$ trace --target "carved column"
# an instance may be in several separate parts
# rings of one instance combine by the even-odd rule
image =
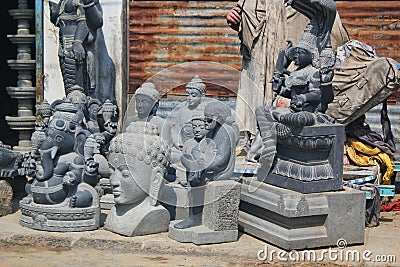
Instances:
[[[29,151],[31,144],[30,138],[34,129],[35,117],[33,114],[33,101],[35,98],[36,88],[32,86],[32,72],[35,68],[35,59],[32,59],[31,52],[31,48],[35,42],[35,35],[30,33],[30,23],[34,18],[34,10],[28,8],[28,0],[18,0],[18,8],[10,10],[9,13],[17,22],[17,34],[7,36],[11,42],[17,46],[17,59],[8,60],[7,62],[11,69],[18,71],[17,82],[17,86],[13,86],[7,87],[7,91],[10,96],[18,101],[18,116],[7,116],[6,119],[11,129],[19,131],[19,139],[18,146],[14,147],[14,150],[21,151]]]

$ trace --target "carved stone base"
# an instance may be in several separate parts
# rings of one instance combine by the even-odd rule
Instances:
[[[13,194],[13,190],[9,183],[8,182],[4,180],[0,180],[0,217],[12,213],[12,204]]]
[[[257,237],[286,250],[313,248],[329,246],[336,246],[338,239],[345,239],[348,245],[355,244],[362,244],[364,240],[365,210],[365,192],[347,188],[341,191],[304,194],[270,185],[258,181],[254,178],[243,178],[239,216],[239,230]]]
[[[20,225],[30,228],[38,230],[60,232],[77,232],[82,231],[95,230],[100,227],[100,207],[98,203],[95,206],[86,208],[70,208],[62,203],[59,205],[38,205],[33,202],[29,196],[20,201],[20,207],[22,214],[20,221]]]
[[[238,230],[214,231],[203,225],[198,226],[185,229],[177,229],[173,226],[182,220],[176,220],[170,222],[168,236],[173,239],[179,242],[186,243],[193,243],[197,245],[210,244],[220,243],[231,242],[237,241],[238,237]]]
[[[265,179],[259,179],[269,184],[297,191],[303,193],[309,193],[340,190],[342,189],[343,160],[344,138],[344,126],[335,124],[333,125],[317,125],[298,128],[294,128],[289,136],[284,139],[278,139],[276,160],[274,165],[270,172]]]

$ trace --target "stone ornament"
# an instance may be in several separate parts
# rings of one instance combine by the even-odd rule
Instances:
[[[169,212],[162,206],[158,202],[163,191],[166,180],[165,177],[169,163],[169,147],[167,143],[157,135],[156,126],[146,122],[131,122],[126,132],[118,135],[111,141],[110,148],[109,163],[113,173],[110,178],[114,197],[115,204],[110,211],[105,224],[105,229],[126,236],[132,236],[145,235],[167,231],[170,219]]]

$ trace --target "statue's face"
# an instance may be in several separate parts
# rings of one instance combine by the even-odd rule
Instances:
[[[207,130],[210,131],[214,130],[215,126],[216,128],[217,122],[217,118],[216,116],[206,115],[205,124]]]
[[[297,66],[302,67],[306,67],[306,66],[311,64],[313,58],[311,52],[310,52],[307,50],[302,48],[296,47],[295,50],[293,57],[294,62]]]
[[[196,119],[197,120],[192,120],[192,125],[193,129],[194,137],[198,139],[202,139],[208,132],[208,130],[204,121]]]
[[[194,108],[198,106],[202,101],[203,100],[203,96],[202,96],[201,92],[195,89],[187,88],[186,90],[186,94],[188,105],[190,108]]]
[[[155,104],[155,101],[148,96],[146,95],[136,95],[136,109],[139,117],[142,118],[149,116]]]
[[[91,119],[92,118],[97,118],[98,113],[99,109],[99,105],[97,104],[91,104],[89,107],[89,111]]]
[[[150,189],[152,170],[151,166],[142,161],[139,160],[135,157],[130,157],[126,154],[116,153],[110,153],[110,169],[112,170],[112,174],[110,178],[111,184],[113,188],[114,201],[118,205],[134,204],[142,201],[146,198]]]

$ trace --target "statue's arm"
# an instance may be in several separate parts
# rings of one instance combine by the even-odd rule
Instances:
[[[321,82],[320,75],[319,71],[316,71],[313,75],[311,79],[309,84],[309,88],[308,93],[306,93],[304,94],[306,103],[320,103],[321,101]]]
[[[102,27],[103,25],[103,18],[102,14],[98,0],[83,0],[83,7],[84,7],[87,24],[90,30],[94,31]]]
[[[214,141],[216,145],[216,153],[214,158],[210,165],[206,168],[207,173],[208,172],[215,172],[221,170],[225,168],[229,162],[231,154],[231,142],[230,137],[227,133],[226,135],[222,136],[216,140],[214,140]],[[220,129],[220,131],[227,131],[224,129]]]
[[[53,2],[49,1],[50,15],[50,19],[51,23],[57,26],[56,24],[59,14],[60,9],[60,5]]]

